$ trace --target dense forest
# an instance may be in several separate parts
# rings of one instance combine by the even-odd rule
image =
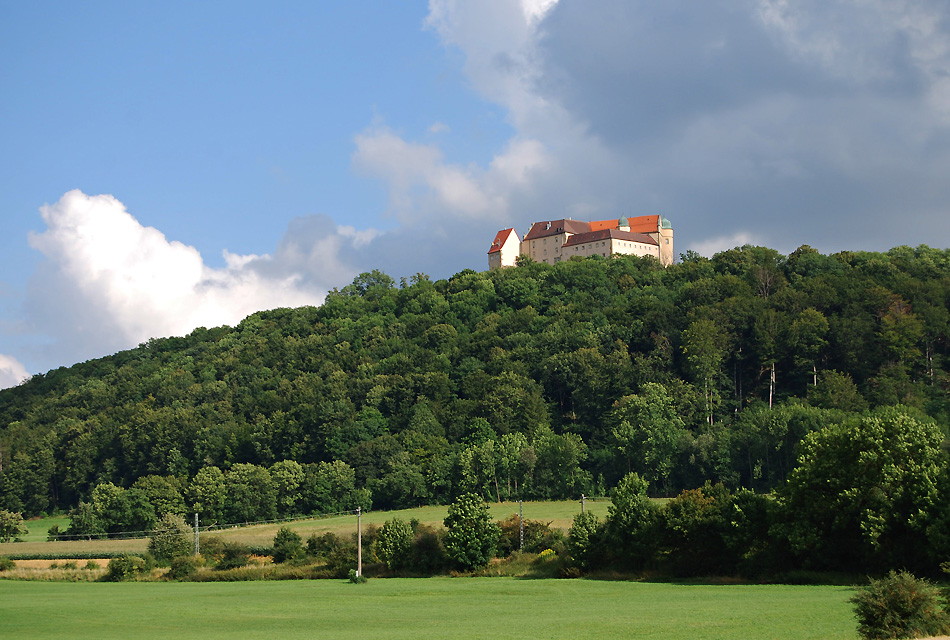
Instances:
[[[824,255],[805,245],[786,257],[769,248],[745,246],[704,258],[690,252],[666,269],[652,259],[623,256],[566,261],[552,266],[522,260],[516,268],[481,273],[467,270],[437,282],[422,274],[399,282],[376,270],[329,294],[322,306],[253,313],[236,327],[200,328],[185,337],[153,339],[136,348],[34,377],[16,388],[0,391],[0,507],[28,515],[73,509],[76,522],[113,513],[106,529],[143,528],[159,511],[201,512],[203,520],[239,521],[367,506],[389,508],[448,502],[471,491],[489,500],[561,498],[605,494],[630,472],[640,474],[650,495],[669,496],[710,483],[762,493],[780,487],[795,467],[805,435],[891,404],[946,433],[950,417],[948,362],[950,327],[950,251],[923,247]],[[120,502],[127,515],[114,515]]]

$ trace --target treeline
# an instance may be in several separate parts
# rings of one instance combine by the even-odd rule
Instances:
[[[661,505],[647,497],[648,483],[636,473],[628,474],[614,490],[607,517],[602,521],[589,513],[576,515],[568,541],[571,563],[583,571],[612,570],[652,571],[675,576],[737,575],[789,579],[803,571],[878,574],[898,568],[936,576],[950,557],[950,476],[942,431],[928,418],[916,418],[903,407],[886,407],[810,433],[802,443],[801,464],[790,473],[787,481],[770,496],[710,483],[685,491]]]
[[[690,253],[668,269],[645,257],[589,258],[548,265],[525,262],[513,269],[478,273],[468,270],[436,282],[421,274],[401,283],[376,270],[329,294],[323,306],[260,312],[232,328],[199,329],[184,337],[151,340],[138,348],[37,376],[21,386],[0,392],[0,508],[31,515],[95,504],[96,487],[112,487],[133,498],[145,481],[175,484],[188,512],[202,505],[194,489],[199,478],[220,474],[223,482],[249,465],[274,477],[274,469],[298,464],[308,485],[325,464],[352,471],[352,497],[382,509],[448,502],[469,491],[489,500],[573,497],[582,493],[604,495],[631,471],[646,479],[650,495],[672,495],[710,483],[762,492],[781,486],[796,463],[803,437],[827,425],[843,424],[875,407],[903,404],[920,419],[933,418],[945,431],[948,420],[947,354],[950,331],[950,252],[924,247],[823,255],[805,246],[786,257],[768,248],[745,246],[706,259]],[[333,510],[305,488],[292,508],[305,512]],[[221,520],[243,520],[236,507],[222,507]],[[287,513],[279,497],[261,513]]]

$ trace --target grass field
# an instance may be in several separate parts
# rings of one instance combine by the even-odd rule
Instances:
[[[72,553],[88,554],[124,552],[139,553],[145,552],[148,539],[116,540],[93,540],[45,542],[47,529],[55,523],[64,531],[68,525],[67,519],[59,517],[28,521],[30,533],[24,537],[24,542],[0,544],[0,555],[21,554],[55,554],[66,558]],[[257,547],[270,546],[280,526],[287,526],[299,534],[305,539],[314,533],[320,534],[330,531],[341,535],[356,531],[356,516],[352,515],[296,521],[284,524],[269,524],[214,531],[203,535],[211,535]],[[540,520],[567,531],[575,514],[581,509],[578,501],[556,501],[552,502],[525,502],[523,506],[525,519]],[[398,517],[406,521],[415,518],[424,523],[440,527],[447,513],[446,506],[428,506],[398,511],[371,511],[364,514],[362,520],[364,527],[375,524],[380,526],[387,520]],[[489,504],[491,516],[499,521],[518,511],[518,503]],[[602,518],[606,516],[609,501],[586,502],[586,509]]]
[[[822,586],[707,586],[580,580],[523,580],[507,578],[432,578],[428,579],[374,579],[360,586],[337,580],[234,583],[60,583],[0,581],[0,627],[5,638],[72,638],[123,639],[143,637],[258,638],[507,638],[515,636],[542,638],[650,638],[666,640],[733,639],[855,639],[855,625],[847,599],[852,592],[850,588]]]

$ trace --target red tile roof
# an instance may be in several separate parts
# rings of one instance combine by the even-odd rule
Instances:
[[[585,233],[591,231],[590,223],[568,219],[560,219],[556,220],[535,222],[523,240],[529,240],[561,234],[566,232],[572,234]]]
[[[488,252],[489,254],[499,252],[508,239],[510,235],[514,230],[512,227],[498,232]]]
[[[605,229],[618,229],[619,219],[610,220],[594,221],[590,222],[591,231],[597,231]]]
[[[603,229],[598,231],[593,231],[586,233],[573,235],[564,243],[563,247],[573,246],[583,244],[590,242],[612,239],[636,242],[653,245],[658,245],[657,241],[648,235],[641,233],[637,233],[622,231],[615,229]]]
[[[659,229],[659,215],[648,215],[644,216],[628,217],[630,232],[639,233],[657,233]]]

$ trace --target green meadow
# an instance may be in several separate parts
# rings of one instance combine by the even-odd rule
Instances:
[[[73,583],[0,581],[0,618],[4,638],[95,638],[101,640],[146,637],[257,638],[508,638],[518,636],[541,638],[653,638],[667,640],[734,639],[855,639],[855,624],[848,601],[851,588],[826,586],[742,585],[717,586],[581,580],[531,580],[507,578],[431,578],[427,579],[373,579],[361,586],[338,580],[224,583]]]
[[[0,543],[0,555],[53,554],[66,558],[72,553],[86,554],[127,552],[132,553],[145,553],[148,539],[110,540],[89,540],[45,542],[47,529],[55,524],[63,531],[68,527],[68,518],[60,517],[26,521],[29,532],[21,543]],[[341,535],[356,532],[356,515],[347,515],[301,520],[284,523],[255,525],[236,528],[225,528],[201,533],[202,537],[211,535],[257,547],[269,547],[280,527],[287,526],[305,539],[314,533],[319,534],[331,532]],[[523,503],[523,512],[526,519],[548,522],[566,532],[570,527],[574,516],[581,509],[579,501],[531,501]],[[380,526],[387,520],[397,517],[407,521],[414,518],[425,524],[440,527],[447,514],[447,506],[427,506],[396,511],[372,511],[362,514],[363,527],[374,525]],[[488,503],[493,518],[500,520],[518,512],[519,506],[517,502]],[[608,500],[586,501],[585,508],[601,518],[607,516]]]

